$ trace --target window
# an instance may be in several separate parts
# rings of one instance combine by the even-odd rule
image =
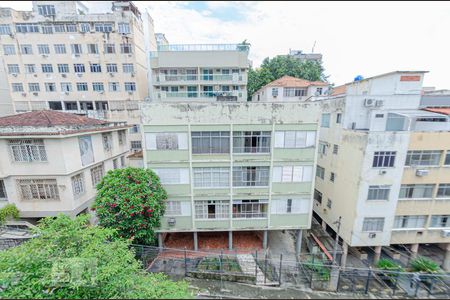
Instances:
[[[66,30],[66,28],[64,24],[54,24],[54,31],[58,33],[64,33]]]
[[[45,88],[46,92],[56,92],[56,84],[54,83],[45,83]]]
[[[323,194],[319,191],[315,189],[314,190],[314,200],[318,201],[318,203],[322,203],[322,200]]]
[[[323,181],[325,174],[325,169],[322,167],[318,165],[316,167],[316,176],[322,179]]]
[[[59,200],[60,198],[56,179],[28,179],[26,180],[17,180],[21,198],[23,200]]]
[[[64,44],[55,44],[54,47],[55,54],[66,54],[66,48]]]
[[[315,146],[316,135],[316,131],[275,131],[275,143],[274,148],[300,148],[311,147]]]
[[[82,54],[82,45],[80,44],[71,44],[71,48],[72,54]]]
[[[16,73],[16,74],[20,73],[19,65],[17,64],[8,64],[7,67],[8,68],[8,72],[9,74]]]
[[[339,123],[337,124],[341,123],[342,119],[341,121],[342,117],[342,114],[341,113],[337,113],[336,116],[336,123]]]
[[[287,213],[291,213],[292,211],[292,199],[287,199],[286,206],[286,211]]]
[[[29,55],[33,54],[32,47],[31,45],[27,44],[23,45],[20,45],[20,48],[21,54],[25,55]]]
[[[118,82],[109,82],[108,85],[109,87],[109,91],[112,92],[119,92],[120,90],[120,83]]]
[[[124,54],[131,54],[132,52],[132,48],[131,44],[125,43],[121,43],[123,44],[120,44],[121,53]]]
[[[42,72],[45,73],[53,73],[53,69],[52,64],[41,64]]]
[[[238,153],[270,153],[270,143],[271,135],[270,131],[234,131],[233,134],[233,152]]]
[[[327,202],[327,206],[330,210],[332,207],[332,200],[328,198]]]
[[[230,169],[225,167],[223,168],[193,168],[193,172],[194,188],[216,188],[220,187],[225,188],[229,186]]]
[[[125,73],[133,73],[134,71],[134,65],[131,63],[124,63],[126,64],[122,64],[124,74]]]
[[[15,46],[13,45],[3,45],[3,50],[5,55],[15,55],[16,53]]]
[[[259,167],[233,167],[233,186],[237,187],[256,186],[268,186],[269,180],[269,167],[257,166]]]
[[[85,72],[85,68],[84,64],[74,64],[74,72],[77,73],[83,73]]]
[[[433,192],[434,184],[408,184],[404,185],[401,185],[400,194],[399,193],[399,198],[404,199],[425,198],[431,198]]]
[[[450,198],[450,184],[439,184],[436,198]]]
[[[273,168],[273,182],[310,182],[312,179],[312,166],[285,166],[281,167],[279,166]]]
[[[16,23],[16,32],[19,33],[33,33],[31,32],[38,33],[39,31],[39,25],[36,23]]]
[[[189,169],[187,168],[160,168],[156,169],[152,169],[159,177],[162,184],[189,184]]]
[[[125,156],[121,156],[120,159],[122,169],[123,168],[126,166],[125,161]]]
[[[11,30],[10,25],[6,24],[0,24],[0,35],[9,35],[11,34]]]
[[[163,133],[146,133],[145,135],[146,141],[146,145],[148,150],[184,150],[188,149],[187,140],[187,133],[168,132]]]
[[[55,6],[53,5],[38,5],[38,13],[43,16],[55,16],[56,14],[55,10]]]
[[[406,215],[402,216],[396,216],[394,221],[394,225],[393,228],[401,229],[404,228],[408,228],[421,229],[425,227],[427,216],[423,215]]]
[[[394,167],[394,165],[396,153],[395,151],[380,151],[374,153],[373,163],[373,167],[375,168],[390,167]]]
[[[28,83],[29,91],[30,92],[39,92],[40,90],[40,88],[39,83]]]
[[[362,231],[367,232],[382,232],[384,227],[384,218],[364,218]]]
[[[141,150],[142,148],[142,142],[140,141],[131,141],[131,149],[134,150]]]
[[[272,88],[272,95],[273,97],[277,97],[278,95],[278,88]]]
[[[321,123],[321,127],[328,128],[330,127],[330,113],[324,113],[322,114]]]
[[[98,45],[96,44],[87,44],[88,52],[90,54],[97,54],[99,53],[98,49]]]
[[[243,219],[252,218],[267,218],[268,199],[261,200],[253,199],[251,200],[233,200],[233,208],[232,206],[233,214],[233,218],[245,218]]]
[[[130,27],[129,23],[118,23],[118,32],[122,34],[129,34],[130,32]]]
[[[47,54],[51,53],[49,51],[49,45],[47,44],[39,44],[37,45],[38,49],[38,53],[41,54]]]
[[[114,159],[113,160],[113,169],[118,169],[118,159],[116,158]]]
[[[101,71],[101,65],[99,64],[90,64],[90,71],[94,73],[100,73]]]
[[[92,186],[95,188],[97,184],[101,181],[104,175],[104,167],[103,163],[90,169],[91,175]]]
[[[438,150],[434,151],[430,150],[423,150],[421,151],[408,151],[406,159],[405,166],[435,166],[439,165],[442,153],[442,151]]]
[[[132,91],[136,91],[136,83],[134,82],[127,82],[123,83],[125,84],[125,91],[131,92]]]
[[[330,172],[330,181],[333,182],[335,181],[335,178],[336,176],[334,172]]]
[[[81,23],[80,26],[80,31],[84,33],[86,32],[90,32],[90,24],[88,23]]]
[[[93,89],[93,90],[99,92],[103,92],[104,90],[104,84],[100,82],[94,82],[92,83]]]
[[[85,190],[84,181],[84,177],[83,172],[72,177],[71,178],[73,194],[74,196],[78,196],[84,194]]]
[[[139,133],[140,131],[139,125],[131,125],[133,126],[129,129],[129,133],[131,134],[135,133]]]
[[[323,89],[324,88],[317,88],[316,91],[316,95],[322,95]]]
[[[66,24],[66,28],[67,32],[77,32],[77,28],[76,24]]]
[[[77,88],[77,91],[88,91],[88,83],[86,82],[77,82],[76,84]]]
[[[310,199],[294,198],[288,198],[286,199],[272,199],[271,206],[271,214],[306,214],[309,212],[310,204]]]
[[[431,222],[430,227],[435,228],[443,228],[450,227],[450,215],[433,215],[431,219]]]
[[[192,132],[191,137],[192,135],[192,154],[201,154],[224,153],[230,153],[230,133],[226,131],[205,131],[203,132]]]
[[[25,71],[27,74],[31,74],[36,73],[36,71],[35,64],[25,64]]]
[[[306,89],[302,88],[284,88],[284,97],[301,97],[306,96],[307,92]]]
[[[13,83],[11,84],[12,88],[12,91],[15,92],[24,92],[23,84],[21,83]]]
[[[225,200],[208,200],[204,201],[195,201],[195,219],[220,219],[229,218],[229,201]]]
[[[7,195],[5,185],[3,180],[0,180],[0,201],[4,201],[7,200]]]
[[[450,165],[450,150],[447,150],[445,158],[444,165]]]
[[[105,151],[111,151],[112,149],[112,134],[110,133],[102,133],[102,135],[103,147]]]
[[[107,54],[114,54],[115,52],[115,44],[111,43],[106,43],[108,44],[104,44],[104,53]]]
[[[61,73],[69,73],[69,65],[67,64],[58,64],[58,72]]]
[[[64,92],[71,92],[72,90],[72,84],[68,82],[62,82],[60,83],[61,87],[61,91]]]
[[[323,142],[319,142],[318,149],[318,153],[324,155],[326,155],[327,143]]]
[[[339,146],[335,144],[333,146],[333,154],[336,154],[337,156],[338,152]]]
[[[53,34],[53,28],[52,24],[43,24],[42,27],[42,33],[45,34]]]
[[[118,64],[106,64],[108,74],[109,73],[114,73],[118,72],[117,65]]]
[[[124,130],[119,130],[118,133],[118,139],[119,145],[122,145],[126,143],[126,131]]]
[[[166,203],[165,216],[178,216],[182,215],[181,204],[181,202],[179,201],[167,201]]]
[[[367,200],[389,200],[390,186],[388,185],[371,185],[373,186],[369,186]]]
[[[95,23],[95,31],[100,32],[112,32],[113,28],[113,24],[111,23]]]
[[[375,114],[375,118],[384,118],[384,114]]]

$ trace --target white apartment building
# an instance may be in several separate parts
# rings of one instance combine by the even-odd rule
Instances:
[[[337,231],[337,220],[342,217],[339,235],[343,243],[344,254],[342,264],[346,263],[346,254],[350,246],[356,252],[374,252],[374,262],[379,259],[383,249],[391,252],[398,245],[409,248],[413,257],[417,254],[419,245],[433,243],[447,250],[443,266],[447,271],[450,267],[450,194],[446,193],[450,182],[450,131],[449,117],[445,114],[420,109],[422,84],[425,71],[397,71],[357,81],[335,88],[331,96],[321,100],[323,110],[319,140],[314,199],[314,213],[324,227]]]
[[[312,97],[325,95],[329,92],[330,85],[329,83],[320,81],[310,81],[285,75],[285,76],[271,82],[262,87],[252,95],[252,101],[257,102],[261,101],[263,102],[270,101],[268,102],[302,101],[312,100]]]
[[[124,123],[112,123],[101,120],[89,118],[68,113],[49,110],[44,110],[17,114],[0,118],[0,191],[0,207],[9,202],[15,204],[20,212],[20,217],[32,220],[48,216],[54,216],[59,213],[63,213],[73,216],[86,211],[94,199],[96,194],[95,186],[109,170],[126,166],[127,162],[126,156],[128,152],[127,139],[129,126]]]
[[[1,58],[0,78],[5,77],[5,83],[9,88],[8,96],[12,99],[13,109],[16,113],[46,109],[63,111],[81,114],[96,118],[117,121],[124,121],[133,126],[130,130],[129,147],[141,150],[141,136],[139,132],[139,121],[138,103],[148,97],[148,64],[147,53],[156,48],[152,18],[146,13],[142,15],[131,1],[113,1],[110,13],[89,13],[88,9],[79,1],[33,1],[33,11],[19,11],[9,8],[0,8],[0,50]]]

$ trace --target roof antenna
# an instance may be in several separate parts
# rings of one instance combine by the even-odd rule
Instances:
[[[316,44],[316,42],[315,40],[312,48],[312,53],[314,53],[314,49]]]

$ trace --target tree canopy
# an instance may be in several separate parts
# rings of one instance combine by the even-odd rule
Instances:
[[[113,298],[186,298],[191,297],[187,288],[187,283],[170,281],[162,274],[145,273],[139,261],[135,259],[133,251],[129,249],[129,241],[115,237],[113,229],[90,226],[88,215],[82,215],[74,219],[61,214],[55,218],[48,218],[42,219],[36,230],[39,236],[16,247],[0,252],[0,298],[47,298],[54,299],[69,298],[73,299],[78,298],[106,299]]]
[[[264,59],[260,67],[256,69],[250,69],[248,76],[248,90],[249,100],[258,89],[267,84],[286,75],[311,81],[317,81],[321,80],[325,82],[326,78],[324,74],[324,70],[320,62],[310,61],[301,61],[291,56],[277,56],[271,59],[267,58]]]
[[[116,229],[119,236],[133,239],[135,243],[146,244],[151,244],[155,242],[155,234],[154,229],[160,226],[160,221],[165,209],[165,201],[167,198],[167,193],[161,185],[158,176],[152,171],[148,169],[136,168],[128,167],[128,168],[112,170],[108,172],[97,186],[97,194],[95,202],[92,209],[95,210],[101,226]]]

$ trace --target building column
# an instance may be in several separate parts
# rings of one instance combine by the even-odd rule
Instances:
[[[265,250],[267,249],[268,241],[268,232],[269,231],[265,230],[263,232],[263,249]]]
[[[322,220],[321,224],[324,231],[326,231],[327,225],[325,221],[326,220]]]
[[[412,252],[411,254],[411,258],[413,259],[417,257],[419,246],[418,242],[417,244],[412,244],[410,248],[411,252]]]
[[[341,258],[341,266],[344,267],[346,266],[346,262],[348,253],[348,244],[343,240],[342,246],[343,252]]]
[[[162,233],[158,233],[158,246],[159,248],[163,248],[164,244],[163,246],[163,242]]]
[[[198,249],[198,234],[197,232],[193,232],[194,244],[194,250],[197,251]]]
[[[447,243],[445,249],[444,261],[442,267],[446,272],[450,272],[450,243]]]
[[[228,238],[229,250],[232,250],[233,248],[233,232],[231,231],[229,231]]]
[[[381,254],[382,246],[376,246],[375,249],[374,264],[375,264],[380,260]]]
[[[299,259],[299,255],[301,254],[302,240],[302,236],[303,230],[297,230],[296,233],[296,258]]]

